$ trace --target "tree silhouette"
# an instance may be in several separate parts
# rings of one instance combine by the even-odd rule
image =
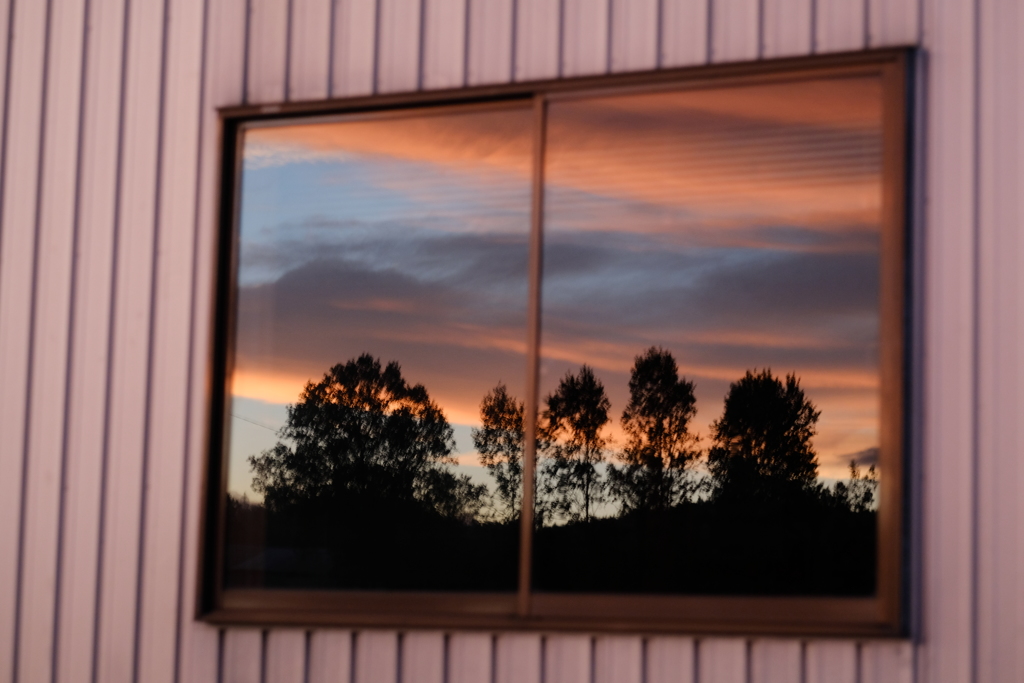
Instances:
[[[466,476],[456,476],[447,469],[454,444],[453,431],[440,408],[430,399],[424,386],[407,384],[396,361],[384,366],[369,354],[365,354],[331,368],[318,383],[308,382],[295,405],[287,407],[288,420],[278,435],[293,445],[282,442],[249,460],[254,472],[253,490],[263,494],[267,509],[278,510],[300,503],[357,496],[370,499],[413,503],[444,516],[470,518],[479,510],[485,487],[472,485]]]
[[[604,459],[604,451],[610,440],[601,435],[602,430],[609,421],[608,413],[610,404],[602,384],[587,365],[583,365],[577,376],[568,371],[554,392],[545,398],[547,408],[543,411],[540,438],[548,455],[541,468],[541,488],[544,499],[541,504],[541,520],[546,515],[555,515],[574,521],[590,521],[592,505],[601,502],[605,483],[595,465]]]
[[[772,375],[769,368],[755,374],[747,371],[744,377],[732,384],[726,397],[723,415],[711,425],[713,444],[708,453],[708,466],[716,486],[716,497],[768,501],[786,500],[814,487],[818,463],[811,442],[820,413],[806,397],[794,374],[787,375],[784,383]]]
[[[878,478],[875,466],[871,464],[866,474],[862,475],[855,461],[851,459],[850,466],[850,479],[846,482],[840,481],[836,483],[833,489],[829,490],[822,485],[822,498],[825,502],[848,509],[853,512],[868,512],[872,510],[876,501],[878,482]]]
[[[523,403],[510,396],[505,385],[500,383],[485,396],[480,405],[482,427],[471,431],[472,438],[482,463],[496,480],[496,491],[506,508],[506,520],[518,517],[522,493],[522,463],[524,442]]]
[[[689,422],[696,413],[693,383],[679,378],[676,361],[670,352],[653,346],[642,355],[636,357],[629,382],[630,400],[622,415],[621,423],[628,439],[620,457],[625,464],[609,468],[609,488],[613,496],[618,499],[625,513],[640,510],[664,510],[681,501],[686,490],[686,469],[699,455],[695,436],[688,431]]]

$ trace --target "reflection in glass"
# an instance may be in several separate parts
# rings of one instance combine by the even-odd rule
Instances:
[[[879,446],[879,253],[882,88],[876,78],[835,78],[735,87],[568,98],[550,102],[547,131],[539,448],[533,586],[542,591],[866,595],[875,592],[877,480],[873,467]]]
[[[226,586],[435,590],[514,590],[517,580],[523,396],[532,133],[530,108],[490,108],[248,128],[244,133],[235,352],[232,378],[225,572]]]

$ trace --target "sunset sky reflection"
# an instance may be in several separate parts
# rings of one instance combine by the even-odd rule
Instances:
[[[720,415],[728,385],[749,369],[769,367],[779,376],[793,371],[822,414],[815,443],[824,477],[842,477],[851,457],[866,459],[878,442],[878,270],[880,201],[881,89],[873,78],[840,78],[554,101],[549,111],[542,330],[542,397],[568,371],[588,363],[607,388],[616,425],[625,403],[633,357],[653,345],[672,350],[683,374],[696,384],[698,434]],[[409,382],[423,383],[456,428],[460,452],[472,451],[468,428],[477,422],[481,397],[500,380],[519,398],[524,392],[532,111],[527,105],[257,128],[246,132],[242,193],[237,339],[229,490],[249,493],[247,457],[267,448],[306,381],[363,352],[400,363]]]

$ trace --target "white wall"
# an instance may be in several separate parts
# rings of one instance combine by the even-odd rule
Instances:
[[[1024,200],[1024,46],[1024,6],[1006,0],[167,0],[0,0],[0,74],[3,79],[0,199],[0,681],[291,682],[508,682],[892,683],[1020,681],[1024,665],[1024,468],[1021,462],[1024,353],[1024,243],[1018,227]],[[567,635],[215,629],[193,621],[217,184],[215,106],[305,99],[827,52],[912,43],[923,45],[918,192],[922,215],[915,254],[923,296],[916,309],[918,389],[915,412],[915,643]]]

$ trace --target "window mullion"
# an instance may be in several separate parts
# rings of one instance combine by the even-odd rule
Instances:
[[[541,93],[534,97],[534,127],[533,176],[529,265],[529,289],[527,335],[527,371],[524,419],[524,437],[521,522],[518,612],[522,617],[530,614],[530,601],[536,457],[539,375],[539,361],[544,195],[544,158],[546,127],[546,99]]]

